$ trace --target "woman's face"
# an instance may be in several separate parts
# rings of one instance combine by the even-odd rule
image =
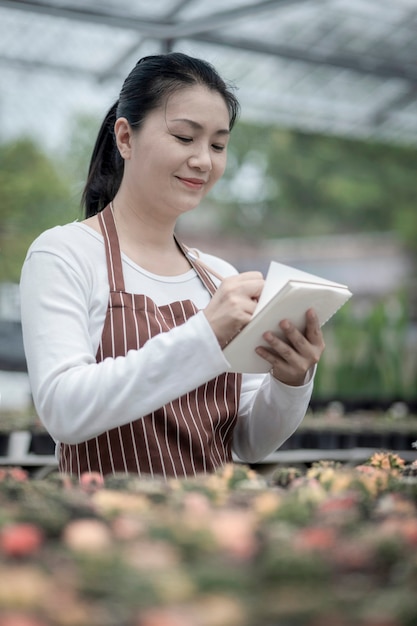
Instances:
[[[120,152],[125,161],[125,167],[122,185],[128,190],[130,200],[142,211],[156,213],[173,218],[196,207],[223,174],[226,166],[226,156],[229,137],[229,116],[227,107],[222,97],[218,92],[199,85],[182,89],[170,95],[163,106],[150,113],[139,130],[133,132],[123,117],[117,121],[115,129]]]

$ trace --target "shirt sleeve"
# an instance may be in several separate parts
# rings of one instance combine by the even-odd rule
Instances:
[[[239,415],[233,438],[233,451],[242,462],[255,463],[260,461],[275,451],[292,435],[301,423],[306,413],[312,395],[315,367],[307,374],[305,385],[294,387],[284,384],[274,378],[271,374],[251,375],[243,375]]]
[[[29,376],[35,407],[42,422],[55,440],[69,444],[79,443],[152,412],[164,404],[190,391],[227,370],[228,366],[217,340],[203,312],[199,312],[182,325],[149,339],[141,349],[131,350],[124,356],[109,358],[97,363],[89,325],[89,300],[91,289],[83,274],[72,267],[57,255],[44,252],[36,252],[29,255],[22,269],[20,288],[22,327]]]

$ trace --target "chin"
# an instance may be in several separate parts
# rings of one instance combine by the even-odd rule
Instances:
[[[185,214],[194,210],[197,209],[201,202],[201,198],[198,202],[184,202],[179,208],[178,214],[181,215],[181,214]]]

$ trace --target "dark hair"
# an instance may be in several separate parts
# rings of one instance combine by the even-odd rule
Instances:
[[[122,179],[124,163],[116,145],[114,133],[114,124],[119,117],[125,117],[133,128],[139,129],[148,113],[160,106],[166,97],[177,90],[192,85],[201,84],[219,93],[223,98],[228,109],[230,122],[229,127],[231,131],[239,112],[239,103],[231,89],[210,63],[178,52],[149,56],[141,58],[125,80],[118,99],[108,112],[100,128],[91,158],[86,184],[82,196],[82,203],[85,207],[86,218],[104,209],[117,193]]]

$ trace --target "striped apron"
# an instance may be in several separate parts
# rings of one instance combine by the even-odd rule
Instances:
[[[237,417],[241,384],[241,374],[225,373],[211,380],[194,390],[168,403],[152,413],[127,424],[107,431],[87,441],[77,444],[60,444],[59,457],[59,467],[62,472],[79,476],[84,472],[96,471],[104,475],[119,473],[131,473],[150,476],[183,477],[212,472],[232,459],[231,450],[233,432]],[[149,338],[178,326],[199,311],[191,300],[179,301],[158,307],[149,297],[139,294],[126,293],[125,289],[120,248],[112,211],[108,205],[98,216],[104,240],[110,289],[109,302],[100,343],[96,357],[98,363],[108,357],[115,358],[126,354],[128,350],[141,348]],[[217,288],[207,271],[195,260],[186,257],[212,296]],[[186,250],[178,243],[184,254]]]

